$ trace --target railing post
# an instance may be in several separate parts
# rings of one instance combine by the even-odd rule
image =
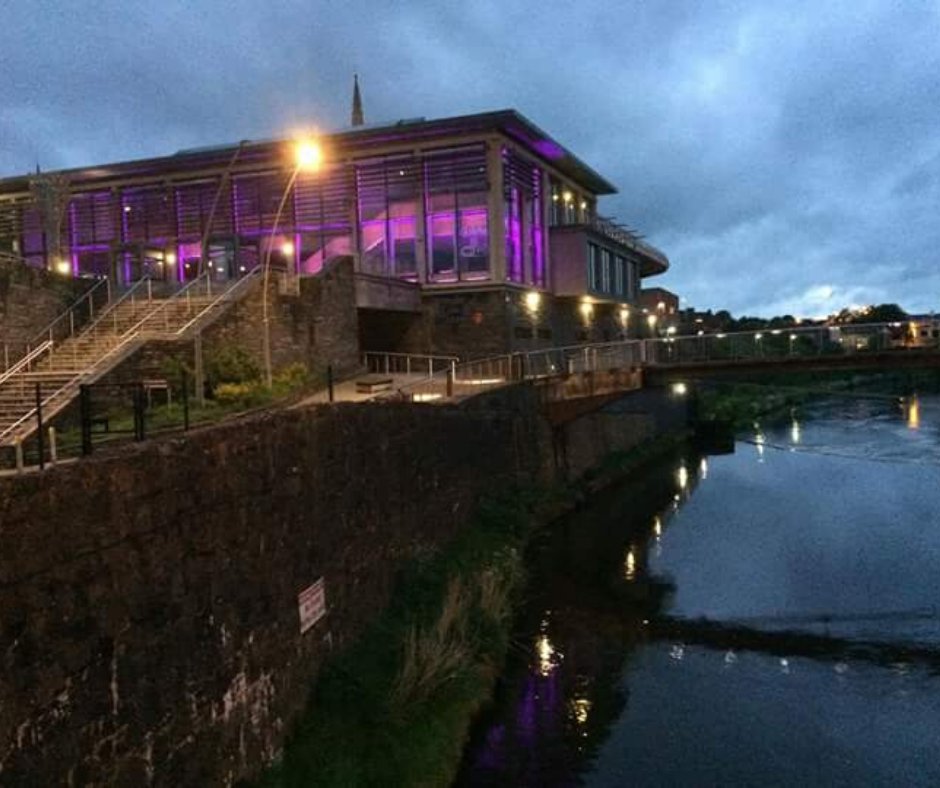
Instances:
[[[145,439],[144,392],[142,382],[137,382],[134,386],[134,403],[135,441],[142,441]]]
[[[182,397],[183,415],[183,425],[184,431],[188,431],[190,425],[188,379],[188,376],[184,368],[181,372]]]
[[[42,409],[42,400],[41,385],[38,381],[35,385],[36,405],[37,437],[39,460],[39,468],[43,471],[45,461],[44,457],[45,449],[43,432]]]
[[[14,444],[15,458],[15,466],[18,473],[23,473],[24,469],[24,457],[22,441],[19,437],[17,437]]]
[[[88,384],[81,384],[79,389],[80,393],[80,414],[82,442],[82,456],[89,456],[92,452],[91,417],[91,409],[90,390]]]
[[[55,465],[57,462],[57,452],[56,431],[54,426],[50,426],[48,429],[49,445],[49,452],[50,464]]]
[[[328,400],[332,404],[334,401],[334,376],[333,369],[332,365],[328,365],[327,368]]]
[[[446,387],[446,394],[447,398],[452,398],[454,394],[455,371],[454,371],[453,367],[447,370]]]

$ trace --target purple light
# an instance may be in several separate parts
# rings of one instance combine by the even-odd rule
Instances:
[[[556,161],[565,157],[565,150],[557,143],[549,139],[542,139],[532,142],[532,147],[538,154],[551,161]]]

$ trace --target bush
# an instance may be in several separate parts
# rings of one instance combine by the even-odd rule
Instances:
[[[205,371],[207,379],[213,388],[223,384],[241,384],[261,380],[261,369],[249,353],[240,347],[231,345],[227,345],[219,348],[207,356],[205,363]]]
[[[260,406],[271,400],[271,393],[261,380],[242,383],[223,383],[216,386],[214,390],[215,399],[221,405],[242,408],[248,408]]]

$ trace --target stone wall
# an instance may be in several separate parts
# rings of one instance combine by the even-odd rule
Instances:
[[[89,285],[88,280],[73,280],[24,265],[0,260],[0,372],[5,368],[4,344],[6,347],[6,356],[11,364],[24,354],[26,344],[32,340],[71,304]]]
[[[337,375],[345,375],[355,370],[360,362],[354,274],[352,258],[344,258],[328,266],[316,276],[301,278],[299,296],[278,294],[280,274],[274,274],[269,282],[269,296],[272,368],[276,369],[300,362],[313,371],[332,364]],[[204,351],[207,355],[224,346],[237,346],[247,351],[262,365],[264,334],[263,310],[264,290],[257,286],[250,294],[236,304],[218,321],[206,330],[204,338]]]
[[[396,572],[409,559],[440,548],[467,524],[479,499],[517,479],[570,477],[603,458],[604,453],[653,434],[656,424],[627,408],[622,419],[610,411],[551,430],[540,414],[537,387],[521,383],[458,407],[401,404],[320,406],[260,415],[175,437],[105,450],[88,459],[28,475],[0,477],[0,752],[0,783],[39,785],[225,785],[256,774],[279,750],[326,655],[353,640],[389,600]],[[297,593],[323,577],[328,614],[301,635]]]

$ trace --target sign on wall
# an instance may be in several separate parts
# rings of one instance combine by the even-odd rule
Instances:
[[[301,635],[317,623],[326,613],[325,589],[324,578],[321,577],[311,585],[300,592],[298,596],[298,604]]]

